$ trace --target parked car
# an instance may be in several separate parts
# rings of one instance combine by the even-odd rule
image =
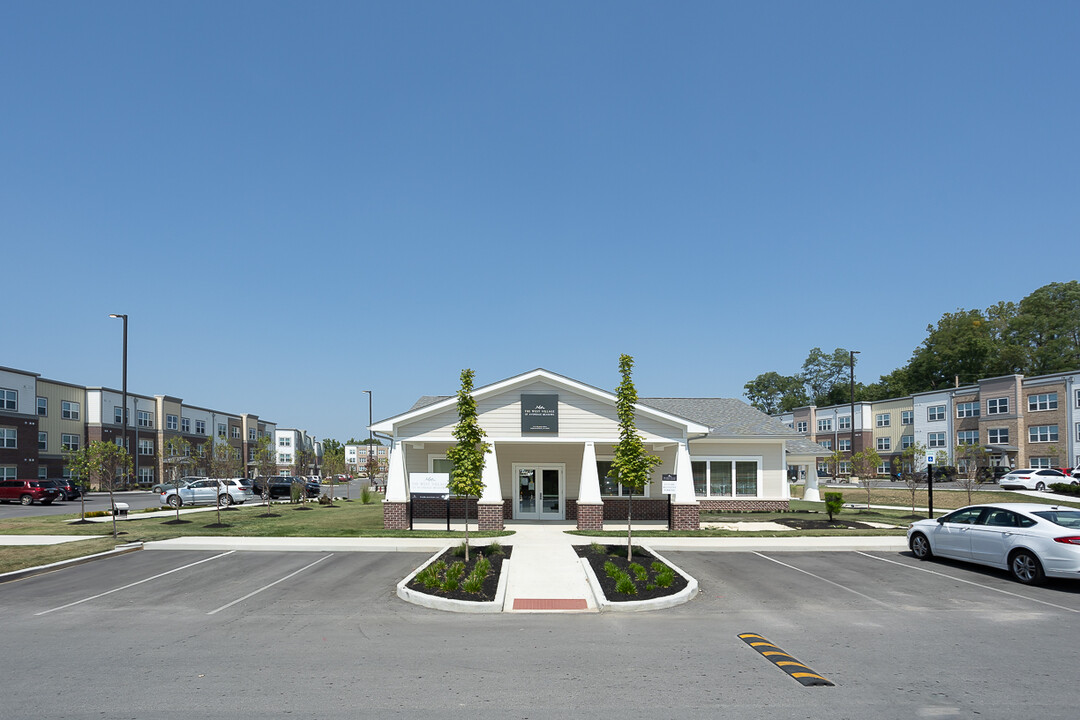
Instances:
[[[167,481],[159,482],[151,486],[151,491],[157,493],[164,493],[171,489],[183,487],[187,486],[193,480],[186,480],[182,478],[174,481],[171,480]]]
[[[0,481],[0,502],[6,503],[16,499],[23,505],[30,505],[37,500],[43,505],[48,505],[60,497],[60,489],[44,480],[15,479]]]
[[[228,506],[232,504],[241,504],[255,498],[247,479],[242,478],[230,478],[226,479],[199,479],[180,488],[170,488],[161,494],[161,504],[176,507],[187,505],[219,503],[224,506]]]
[[[909,547],[917,558],[925,560],[936,556],[971,562],[1007,570],[1020,582],[1030,584],[1041,582],[1044,577],[1080,578],[1080,509],[1033,503],[1004,503],[963,507],[937,519],[920,520],[911,524],[907,532]]]
[[[1000,479],[999,484],[1002,489],[1022,489],[1044,491],[1049,484],[1068,481],[1067,477],[1058,470],[1049,468],[1036,469],[1030,468],[1012,470]]]
[[[291,498],[292,486],[296,484],[303,486],[308,498],[317,498],[322,490],[319,482],[300,476],[271,476],[256,478],[254,486],[257,495],[265,499]]]
[[[51,480],[61,492],[62,496],[60,499],[67,500],[73,500],[78,499],[82,496],[82,492],[79,486],[72,480],[64,478],[56,478]]]

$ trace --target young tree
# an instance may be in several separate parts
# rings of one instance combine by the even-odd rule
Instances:
[[[80,502],[80,522],[88,522],[85,518],[85,500],[90,487],[89,481],[91,477],[89,459],[89,446],[83,446],[77,450],[65,450],[64,455],[72,480],[77,484],[81,485]]]
[[[616,407],[620,430],[620,439],[616,446],[612,465],[611,476],[625,488],[629,490],[627,502],[627,560],[632,561],[632,532],[631,528],[632,514],[631,510],[632,496],[635,491],[641,493],[650,479],[652,468],[659,463],[660,459],[647,453],[644,446],[642,437],[637,433],[635,421],[635,407],[639,398],[631,378],[633,360],[631,356],[624,354],[620,356],[619,365],[622,380],[616,391]]]
[[[165,469],[169,476],[169,483],[175,488],[180,488],[180,479],[183,475],[185,469],[193,465],[192,446],[190,442],[181,436],[171,436],[165,442],[163,448],[163,454]],[[177,520],[180,520],[180,505],[176,504],[176,511]]]
[[[227,494],[227,490],[223,493],[222,479],[227,478],[238,477],[241,462],[236,453],[236,449],[229,444],[226,436],[220,434],[212,444],[209,460],[210,477],[216,480],[217,484],[216,495],[217,521],[220,525],[220,512],[223,497],[227,498],[226,503],[231,504],[232,498]]]
[[[323,468],[324,474],[329,475],[331,488],[331,501],[336,495],[336,481],[338,475],[344,474],[345,470],[345,463],[344,446],[340,446],[341,452],[327,452],[325,442],[324,445]]]
[[[101,441],[94,441],[87,446],[85,455],[75,462],[80,464],[79,472],[85,472],[88,478],[97,478],[99,488],[109,492],[110,506],[113,510],[112,516],[113,538],[117,537],[117,533],[114,492],[121,478],[127,473],[131,471],[132,459],[126,449],[113,442]]]
[[[953,452],[958,466],[956,480],[966,492],[968,504],[972,504],[972,493],[987,460],[988,454],[985,448],[980,443],[958,444]]]
[[[856,453],[852,457],[852,465],[853,473],[864,481],[867,498],[867,509],[869,509],[871,500],[872,488],[870,480],[877,475],[877,469],[882,462],[880,455],[874,448],[868,448]]]
[[[926,455],[926,447],[919,443],[914,443],[902,451],[900,456],[901,462],[901,477],[911,496],[912,515],[915,515],[916,498],[919,484],[916,470],[923,462]]]
[[[300,498],[302,506],[307,504],[307,485],[306,474],[314,460],[315,456],[314,452],[306,446],[300,444],[295,450],[294,455],[296,474],[301,480],[301,487]]]
[[[269,517],[272,502],[269,492],[270,477],[277,473],[277,452],[274,446],[272,435],[267,433],[260,436],[256,441],[255,462],[256,473],[264,478],[263,498],[266,502],[266,516]]]
[[[831,466],[834,483],[838,479],[840,468],[840,463],[847,459],[846,453],[838,448],[833,448],[833,452],[826,458],[826,462]]]
[[[470,496],[480,497],[484,488],[482,476],[485,463],[485,456],[490,450],[490,444],[483,441],[486,433],[478,424],[475,400],[472,396],[474,372],[470,369],[463,369],[460,376],[461,388],[457,394],[457,408],[459,420],[452,433],[457,443],[447,451],[447,458],[452,465],[449,489],[452,493],[465,498],[465,561],[469,562],[469,519],[468,504]]]

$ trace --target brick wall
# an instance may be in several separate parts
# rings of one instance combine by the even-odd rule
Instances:
[[[383,502],[384,516],[384,529],[405,530],[409,529],[409,524],[408,503],[390,502]]]
[[[750,500],[728,499],[699,499],[701,513],[715,513],[761,511],[787,511],[789,507],[789,500]]]
[[[603,530],[604,508],[602,505],[583,504],[579,506],[575,506],[575,512],[578,530]]]

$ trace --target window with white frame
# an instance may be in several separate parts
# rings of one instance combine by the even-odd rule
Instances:
[[[17,410],[17,398],[18,394],[15,390],[0,388],[0,410]]]
[[[1080,441],[1080,423],[1076,423],[1076,438],[1079,443]]]
[[[817,432],[832,432],[832,418],[822,418],[817,420]]]
[[[38,465],[38,479],[48,479],[48,467],[44,465]]]
[[[42,452],[47,452],[48,444],[48,433],[40,431],[38,433],[38,450]]]
[[[252,442],[257,441],[257,432],[255,428],[249,428],[248,433],[248,440]]]
[[[988,428],[988,444],[994,445],[1007,444],[1009,441],[1009,428]]]
[[[822,462],[817,463],[817,473],[820,475],[829,475],[829,466],[827,462]]]
[[[140,466],[139,468],[138,481],[142,484],[153,484],[154,480],[154,470],[153,466]]]
[[[191,433],[191,422],[190,418],[181,416],[181,432],[186,433]]]
[[[9,480],[17,480],[17,470],[16,466],[0,466],[0,481]]]
[[[846,451],[851,451],[851,442],[850,438],[839,438],[838,441],[838,450],[848,452]]]
[[[891,424],[891,413],[880,413],[876,415],[876,427],[889,427]]]
[[[137,423],[139,427],[149,428],[153,428],[152,416],[150,412],[141,410],[137,412]]]
[[[978,436],[979,434],[977,430],[957,431],[957,445],[974,445],[978,443]]]
[[[901,426],[913,425],[913,420],[914,412],[910,410],[901,411]]]
[[[7,449],[17,449],[17,430],[14,428],[0,428],[0,448]]]
[[[72,472],[69,466],[65,465],[62,470],[61,476],[65,479],[72,479]]]
[[[279,447],[286,448],[292,448],[292,438],[288,436],[280,436],[279,439]]]
[[[837,416],[837,424],[838,430],[851,430],[851,415],[845,415],[843,416]]]
[[[832,449],[832,439],[822,439],[818,441],[821,446],[827,449]]]
[[[1075,402],[1075,407],[1080,408],[1080,390],[1076,390],[1075,393],[1076,393]]]
[[[226,424],[222,423],[217,423],[217,436],[226,436],[227,432],[227,428]]]
[[[851,462],[846,460],[838,462],[838,474],[843,475],[851,475]]]
[[[1032,426],[1028,428],[1029,436],[1029,442],[1057,442],[1059,438],[1059,432],[1058,425],[1050,425]]]
[[[928,422],[944,421],[946,418],[946,405],[937,405],[935,406],[928,406],[927,410],[928,414]]]
[[[1052,458],[1048,457],[1033,457],[1029,459],[1029,464],[1031,468],[1040,469],[1048,469],[1053,467],[1052,462]]]
[[[731,458],[719,457],[695,460],[691,462],[696,496],[707,498],[734,497],[751,497],[760,495],[761,458]]]
[[[796,431],[802,433],[806,433],[808,430],[808,425],[807,421],[797,421],[796,424]]]
[[[241,431],[240,427],[236,426],[230,426],[230,437],[233,439],[239,439],[241,436]]]
[[[256,449],[254,448],[249,448],[248,453],[248,462],[253,462],[255,461]]]
[[[1028,396],[1028,408],[1029,412],[1054,410],[1058,409],[1058,396],[1056,392],[1054,393],[1037,394]]]
[[[927,434],[927,448],[942,448],[946,447],[946,432],[933,432]]]
[[[891,464],[887,461],[882,461],[877,468],[877,474],[886,476],[891,474]]]
[[[987,400],[987,415],[1008,414],[1009,412],[1009,397],[1002,397],[1000,398],[992,398]]]
[[[279,453],[278,460],[278,464],[292,464],[292,453]]]
[[[619,496],[630,496],[630,491],[614,480],[610,475],[612,470],[613,464],[612,460],[608,459],[601,460],[597,459],[597,470],[600,483],[601,495],[614,497]],[[449,472],[452,467],[447,459],[445,462],[442,472]],[[648,495],[648,484],[646,484],[644,495]]]
[[[62,401],[61,416],[63,419],[78,420],[80,419],[80,403],[69,401]]]
[[[80,435],[74,434],[62,434],[61,439],[62,440],[61,445],[62,449],[68,451],[76,451],[80,449]]]
[[[40,416],[47,416],[48,412],[48,398],[44,397],[37,397],[37,414]]]
[[[980,415],[980,406],[978,402],[965,402],[963,403],[958,403],[956,407],[957,409],[956,418],[979,417]]]
[[[178,415],[168,414],[166,416],[166,429],[169,430],[176,431],[178,428]]]
[[[878,451],[891,451],[891,438],[886,436],[887,437],[876,437],[876,447]]]
[[[138,445],[138,451],[139,455],[154,455],[154,445],[153,440],[140,438]]]
[[[120,425],[123,422],[122,417],[122,408],[118,406],[114,406],[114,424]]]
[[[913,446],[914,444],[914,435],[905,435],[900,438],[901,443],[900,444],[901,450],[903,450]]]
[[[122,447],[126,450],[130,448],[129,442],[129,438],[119,435],[114,437],[114,442],[118,447]]]
[[[206,424],[204,420],[195,420],[195,433],[201,435],[206,435]]]

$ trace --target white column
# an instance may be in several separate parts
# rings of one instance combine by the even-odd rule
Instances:
[[[494,443],[491,443],[491,452],[485,456],[485,464],[482,473],[482,480],[484,487],[479,502],[481,504],[502,504],[503,500],[501,489],[497,457]]]
[[[390,456],[385,502],[408,503],[409,497],[403,445],[401,441],[394,441]]]
[[[678,504],[699,504],[694,491],[692,466],[687,444],[683,442],[678,445],[676,460],[676,492],[672,502]]]
[[[597,468],[594,442],[586,441],[584,446],[580,481],[577,504],[602,504]]]
[[[803,499],[807,501],[819,502],[821,500],[819,492],[817,470],[816,462],[807,465],[805,486]]]

